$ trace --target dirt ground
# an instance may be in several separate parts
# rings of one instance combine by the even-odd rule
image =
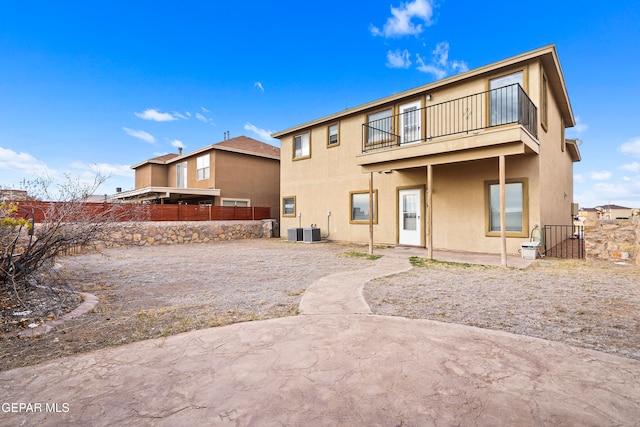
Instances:
[[[275,240],[246,240],[217,243],[108,249],[101,254],[94,253],[64,257],[59,260],[61,274],[65,274],[70,288],[95,295],[100,301],[93,311],[67,322],[47,334],[34,337],[0,338],[0,370],[6,370],[68,355],[141,340],[171,335],[191,330],[259,319],[296,315],[301,297],[307,286],[321,277],[340,271],[364,268],[370,261],[340,254],[359,249],[349,245],[327,244],[296,244]],[[48,314],[38,311],[42,294],[51,294],[43,289],[34,300],[29,320],[18,325],[2,324],[2,330],[5,334],[30,323],[55,317],[61,310]],[[57,299],[72,301],[67,293]]]
[[[151,338],[161,337],[201,328],[218,326],[237,322],[296,315],[301,297],[308,286],[320,277],[337,272],[365,268],[373,261],[351,255],[367,250],[363,246],[333,244],[296,244],[274,239],[237,241],[219,243],[110,249],[101,254],[91,253],[60,258],[60,274],[65,275],[70,288],[96,295],[100,301],[95,309],[39,337],[0,337],[0,371],[30,365],[55,358]],[[414,268],[408,272],[375,280],[365,286],[364,295],[375,313],[452,322],[543,338],[640,359],[640,271],[639,267],[544,259],[524,270],[428,262],[416,258]],[[27,322],[7,322],[12,312],[5,310],[1,335],[33,322],[56,317],[59,313],[40,313]],[[70,309],[78,303],[66,294],[61,297]]]
[[[364,296],[375,314],[427,319],[498,330],[556,341],[640,360],[640,270],[637,266],[584,260],[567,260],[547,258],[538,260],[527,269],[508,269],[497,267],[444,263],[414,258],[415,268],[409,272],[371,281],[364,287]]]

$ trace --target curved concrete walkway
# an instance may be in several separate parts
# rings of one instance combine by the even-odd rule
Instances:
[[[410,269],[406,256],[390,252],[368,269],[328,276],[312,284],[301,300],[301,316],[246,323],[196,331],[161,339],[145,341],[0,373],[1,410],[0,425],[83,425],[102,426],[143,425],[176,426],[188,425],[325,426],[535,426],[539,425],[596,426],[640,425],[640,362],[538,339],[445,323],[370,315],[360,291],[367,279]],[[24,408],[6,405],[31,403],[31,412]]]

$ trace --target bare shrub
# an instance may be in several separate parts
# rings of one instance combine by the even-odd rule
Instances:
[[[88,197],[106,180],[104,176],[96,175],[91,183],[67,176],[65,181],[57,186],[57,195],[52,195],[50,191],[51,180],[40,178],[24,183],[33,199],[10,203],[5,202],[0,207],[0,289],[12,292],[15,297],[19,299],[19,290],[31,286],[43,285],[50,287],[64,285],[57,275],[55,261],[57,257],[75,250],[91,246],[93,239],[102,234],[109,225],[115,222],[139,219],[138,205],[119,203],[90,203]]]

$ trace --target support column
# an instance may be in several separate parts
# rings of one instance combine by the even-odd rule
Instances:
[[[501,263],[503,266],[507,266],[506,231],[506,182],[506,159],[504,155],[500,155],[499,158],[499,175],[500,197],[500,230],[501,252]]]
[[[373,217],[374,213],[373,208],[373,172],[370,172],[369,187],[369,254],[373,254],[373,226],[374,222]]]
[[[432,205],[433,183],[433,169],[432,165],[427,165],[427,191],[426,195],[427,199],[426,201],[427,207],[427,216],[426,220],[427,242],[426,240],[428,259],[433,259],[433,210]]]

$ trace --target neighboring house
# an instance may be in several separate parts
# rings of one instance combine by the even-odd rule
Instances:
[[[6,189],[0,189],[0,202],[19,200],[28,200],[28,195],[26,190]]]
[[[578,218],[579,221],[591,220],[595,220],[599,219],[599,211],[595,208],[580,208]]]
[[[159,203],[209,204],[216,206],[254,206],[271,208],[271,215],[275,218],[279,218],[279,191],[280,149],[273,146],[244,136],[240,136],[187,153],[169,154],[147,160],[131,167],[135,170],[135,190],[120,192],[111,197],[117,199],[131,201],[143,201]]]
[[[633,208],[629,208],[612,204],[606,204],[608,205],[596,206],[595,209],[599,215],[599,219],[606,219],[631,218],[633,215]]]
[[[517,253],[535,225],[572,225],[573,162],[580,161],[578,141],[565,139],[565,128],[575,126],[575,121],[555,46],[551,45],[287,129],[273,134],[281,140],[281,191],[282,208],[281,229],[317,224],[331,241],[370,242],[369,219],[373,224],[373,243],[468,251],[502,254],[506,263],[506,253]],[[368,206],[371,185],[373,217]]]

